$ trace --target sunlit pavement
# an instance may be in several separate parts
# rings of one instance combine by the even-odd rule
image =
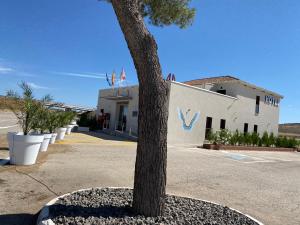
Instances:
[[[219,151],[207,150],[189,147],[169,146],[168,153],[168,171],[167,192],[175,194],[209,200],[235,208],[257,218],[266,224],[278,225],[287,224],[295,225],[300,224],[300,153],[290,153]],[[78,133],[73,133],[58,143],[50,146],[48,152],[40,155],[37,165],[24,167],[6,166],[0,166],[0,224],[31,224],[34,220],[33,215],[37,213],[43,205],[56,196],[82,188],[115,186],[124,187],[132,187],[133,179],[136,143],[105,135],[99,135],[95,137],[95,133],[86,134]]]

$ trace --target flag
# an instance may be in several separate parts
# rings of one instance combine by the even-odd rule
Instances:
[[[169,73],[166,80],[169,80],[167,81],[171,80],[171,73]]]
[[[125,80],[126,78],[126,76],[124,68],[122,68],[122,71],[120,76],[120,80],[121,82]]]
[[[108,83],[109,86],[113,86],[112,85],[109,80],[107,73],[106,74],[106,79]]]
[[[111,85],[114,86],[115,84],[115,80],[116,76],[114,70],[111,77]]]
[[[172,74],[172,81],[176,81],[176,79],[175,74]]]

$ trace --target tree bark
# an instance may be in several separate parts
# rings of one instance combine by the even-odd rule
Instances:
[[[147,216],[158,216],[163,215],[165,202],[166,184],[167,145],[167,132],[168,110],[170,84],[163,79],[157,51],[157,45],[153,37],[146,27],[142,16],[139,10],[137,0],[111,0],[112,4],[132,57],[138,75],[139,85],[139,104],[138,127],[138,140],[135,170],[133,200],[133,209],[138,213]]]

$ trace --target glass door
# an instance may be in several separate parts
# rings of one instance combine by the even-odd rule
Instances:
[[[120,104],[119,106],[119,110],[118,121],[117,130],[122,131],[126,131],[127,120],[128,114],[128,105],[126,104]]]

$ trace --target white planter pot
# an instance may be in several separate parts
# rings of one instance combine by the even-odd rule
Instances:
[[[76,120],[73,120],[73,122],[72,120],[70,124],[73,125],[77,125]]]
[[[57,136],[57,133],[52,133],[52,136],[50,140],[49,144],[54,144]]]
[[[30,165],[35,164],[41,144],[42,143],[44,139],[44,135],[22,135],[14,134],[13,137],[12,156],[13,162],[11,162],[11,164],[20,165]]]
[[[58,128],[57,131],[57,135],[56,140],[63,140],[66,132],[67,128]]]
[[[67,125],[66,135],[70,135],[71,131],[74,126],[75,125]]]
[[[44,135],[44,139],[42,143],[41,142],[40,151],[43,152],[47,151],[50,140],[52,138],[52,134],[42,134]]]
[[[8,132],[7,135],[7,139],[8,143],[9,153],[10,163],[12,164],[14,163],[13,150],[13,135],[21,135],[24,133],[22,132]]]

